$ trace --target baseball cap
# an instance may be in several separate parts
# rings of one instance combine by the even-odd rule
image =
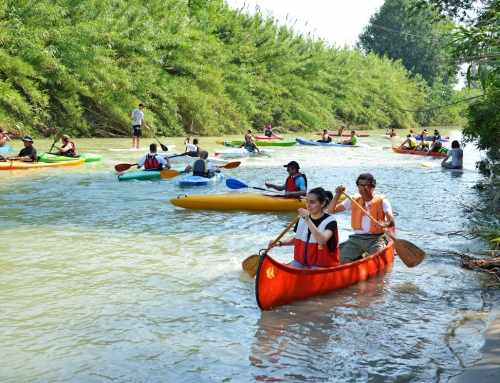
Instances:
[[[299,170],[300,169],[299,165],[296,161],[292,161],[287,164],[282,166],[286,168],[291,167],[297,169],[295,170]]]
[[[24,141],[33,142],[33,140],[31,136],[28,135],[24,137],[23,140]]]

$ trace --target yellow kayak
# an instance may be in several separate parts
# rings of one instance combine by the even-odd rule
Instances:
[[[45,162],[26,162],[14,160],[8,160],[5,162],[0,162],[0,170],[15,170],[20,169],[43,168],[59,167],[76,166],[81,166],[85,162],[85,158],[73,161],[55,162],[51,163]]]
[[[187,196],[180,196],[169,201],[174,205],[185,208],[198,209],[225,210],[241,210],[264,211],[290,211],[306,207],[306,200],[304,197],[300,198],[294,197],[287,197],[276,195],[271,195],[251,193],[227,193],[225,194],[215,194]]]

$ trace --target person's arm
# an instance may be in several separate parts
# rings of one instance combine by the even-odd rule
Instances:
[[[187,165],[184,171],[185,173],[189,173],[190,172],[192,168],[191,165]]]
[[[442,160],[442,164],[446,163],[446,162],[452,155],[451,156],[451,151],[447,153],[446,157]]]
[[[137,165],[137,169],[140,169],[144,164],[146,160],[147,155],[146,155],[142,157],[139,161]]]
[[[406,139],[399,147],[399,149],[403,149],[403,147],[408,141],[409,143],[409,139]]]
[[[269,183],[265,183],[266,187],[270,188],[274,188],[274,189],[279,191],[283,191],[285,189],[282,186],[276,185]]]
[[[346,210],[346,209],[343,205],[338,203],[339,200],[342,194],[345,190],[345,188],[343,185],[339,185],[336,189],[332,200],[329,205],[328,209],[328,213],[331,214],[335,214]]]
[[[268,246],[272,248],[278,246],[276,247],[289,246],[293,246],[295,242],[295,236],[293,236],[286,239],[277,241],[277,242],[274,246],[273,244],[274,240],[270,240]]]
[[[384,211],[385,219],[383,222],[382,220],[378,221],[376,226],[380,228],[386,229],[395,226],[395,219],[392,213],[392,209],[390,204],[388,200],[386,198],[383,203],[384,205]]]
[[[60,153],[65,153],[71,149],[72,149],[72,146],[68,144],[64,149],[61,145],[61,147],[59,147],[55,145],[54,146],[59,152]]]
[[[168,157],[157,156],[159,163],[166,167],[166,168],[168,171],[171,167],[171,165]]]
[[[253,143],[253,144],[255,148],[258,152],[261,156],[262,154],[262,153],[255,143]]]
[[[11,139],[8,134],[4,133],[2,133],[1,136],[5,138],[6,141],[11,141]]]
[[[141,124],[144,125],[151,133],[151,130],[147,124],[146,123],[143,117],[141,120]]]

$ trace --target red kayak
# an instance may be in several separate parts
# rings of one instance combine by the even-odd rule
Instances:
[[[282,136],[275,136],[271,137],[258,135],[254,137],[258,138],[256,139],[259,140],[281,140],[282,138]]]
[[[335,291],[366,280],[380,273],[391,265],[394,260],[394,248],[392,240],[383,250],[358,261],[338,266],[318,269],[302,269],[290,267],[275,260],[267,254],[262,257],[259,264],[255,283],[257,305],[263,310],[269,310],[282,305]]]
[[[340,135],[337,133],[329,133],[329,136],[336,136],[349,137],[352,135],[349,133],[344,133],[341,135]],[[371,135],[367,134],[361,134],[359,133],[355,135],[358,137],[368,137]],[[321,135],[324,133],[318,132],[317,135]]]
[[[425,156],[427,153],[428,152],[416,151],[403,149],[399,149],[397,146],[393,146],[392,149],[394,152],[404,154],[421,155]],[[448,155],[445,153],[437,152],[433,152],[428,155],[431,157],[445,157]]]

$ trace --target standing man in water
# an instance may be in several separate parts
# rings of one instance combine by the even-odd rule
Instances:
[[[140,140],[142,133],[141,125],[144,125],[150,132],[151,130],[146,123],[144,119],[143,109],[146,107],[141,102],[138,106],[138,108],[133,111],[130,116],[133,121],[132,128],[133,126],[133,141],[132,148],[140,149]]]
[[[392,213],[391,205],[386,196],[375,194],[376,181],[372,174],[368,173],[363,173],[358,176],[356,183],[359,193],[353,196],[353,200],[363,207],[369,214],[377,220],[377,224],[375,224],[362,212],[360,208],[347,199],[338,205],[337,203],[340,197],[345,190],[345,186],[339,185],[335,191],[336,193],[328,208],[328,214],[335,214],[347,210],[351,210],[351,224],[354,234],[350,235],[347,241],[341,249],[340,256],[341,264],[353,262],[375,253],[385,248],[387,242],[384,236],[383,228],[395,227],[395,220]]]

